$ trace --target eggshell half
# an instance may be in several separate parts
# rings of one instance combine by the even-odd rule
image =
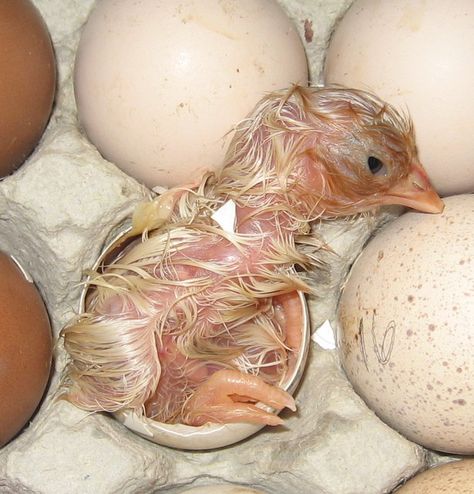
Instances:
[[[451,462],[425,471],[411,479],[402,487],[396,491],[396,494],[474,494],[474,459],[464,460]]]
[[[437,215],[409,212],[388,225],[371,240],[354,265],[341,296],[338,313],[339,317],[338,346],[345,371],[354,388],[372,409],[387,423],[413,441],[431,449],[460,454],[474,454],[474,385],[473,381],[474,359],[474,195],[461,195],[447,198],[444,213]]]
[[[420,158],[438,192],[444,196],[474,191],[474,140],[471,135],[474,124],[474,99],[472,95],[474,84],[474,66],[472,62],[474,51],[474,2],[470,0],[437,0],[433,2],[422,0],[355,0],[338,25],[331,39],[326,58],[324,79],[326,83],[337,83],[371,90],[390,103],[409,111],[414,121]]]
[[[297,82],[306,84],[308,78],[306,56],[296,28],[275,0],[185,0],[178,2],[171,0],[103,0],[97,3],[82,32],[75,65],[75,92],[80,120],[87,135],[103,155],[127,173],[150,187],[186,184],[197,179],[205,171],[218,168],[223,159],[233,126],[246,116],[265,93]]]
[[[235,423],[223,424],[207,423],[201,426],[191,426],[183,424],[172,424],[162,423],[137,414],[132,410],[127,409],[114,413],[115,418],[136,434],[150,441],[161,445],[184,450],[206,450],[224,447],[241,441],[253,435],[262,429],[265,425],[246,423]],[[301,304],[301,341],[300,348],[293,362],[289,364],[287,374],[280,387],[291,394],[295,392],[303,376],[309,350],[311,329],[309,311],[305,296],[301,291],[296,294]],[[127,235],[131,227],[123,227],[114,232],[92,269],[97,271],[103,265],[112,261],[124,246],[129,244],[130,240]],[[84,312],[87,302],[88,287],[86,284],[80,298],[79,313]],[[256,405],[271,411],[276,412],[262,404]]]

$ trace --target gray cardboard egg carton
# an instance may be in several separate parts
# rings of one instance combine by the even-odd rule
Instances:
[[[266,429],[242,443],[215,451],[191,453],[157,446],[135,435],[106,414],[89,415],[66,403],[53,400],[65,359],[60,343],[56,349],[54,373],[45,400],[29,426],[13,441],[0,451],[0,493],[76,494],[182,492],[194,486],[222,483],[252,486],[268,493],[335,494],[378,494],[392,491],[396,485],[426,465],[429,455],[421,447],[409,442],[378,420],[353,391],[340,367],[337,354],[312,345],[309,363],[297,396],[298,413],[285,415],[286,427],[273,430]],[[83,271],[92,265],[109,237],[131,214],[136,203],[147,195],[147,190],[110,163],[105,161],[81,133],[78,125],[72,83],[73,60],[81,29],[93,4],[94,0],[34,0],[49,28],[56,52],[59,78],[55,109],[42,141],[31,157],[17,172],[0,183],[0,248],[15,255],[35,280],[48,307],[55,337],[77,310]],[[317,227],[339,255],[331,258],[331,277],[327,284],[319,288],[325,296],[310,303],[314,328],[334,315],[339,287],[350,264],[372,231],[387,215],[377,218],[361,218],[351,223],[337,222]],[[284,7],[297,25],[307,52],[313,84],[319,82],[325,50],[332,28],[351,2],[347,0],[280,0]]]

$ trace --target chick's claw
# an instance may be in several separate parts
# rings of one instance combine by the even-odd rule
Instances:
[[[259,407],[254,403],[261,402],[278,411],[286,407],[295,412],[296,408],[294,400],[286,391],[266,383],[258,377],[232,370],[218,370],[208,380],[199,387],[186,403],[183,412],[184,422],[190,425],[199,426],[208,422],[219,423],[243,422],[266,425],[279,425],[283,423],[282,418]]]

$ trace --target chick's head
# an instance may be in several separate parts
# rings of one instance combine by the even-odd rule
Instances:
[[[440,212],[444,205],[430,183],[418,159],[413,126],[410,118],[368,92],[340,87],[310,88],[295,86],[287,90],[274,92],[265,97],[241,125],[230,147],[221,179],[224,184],[228,180],[240,196],[279,196],[279,201],[292,204],[302,215],[310,217],[331,217],[355,214],[385,204],[399,204],[427,212]]]
[[[307,92],[303,90],[300,96],[303,110],[301,115],[313,129],[313,134],[309,133],[305,141],[307,155],[323,177],[322,201],[325,205],[326,214],[337,216],[363,211],[379,205],[398,204],[427,212],[440,212],[444,205],[434,190],[418,158],[413,125],[411,119],[374,95],[360,90],[336,87],[329,87]]]

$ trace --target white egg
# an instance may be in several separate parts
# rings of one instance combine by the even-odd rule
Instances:
[[[474,84],[474,67],[472,60],[474,49],[474,2],[470,0],[427,2],[423,0],[400,0],[395,2],[376,0],[355,0],[335,30],[326,56],[325,73],[325,82],[342,84],[371,90],[387,101],[401,108],[407,108],[414,121],[421,160],[437,190],[444,196],[474,191],[474,140],[471,135],[474,124],[474,99],[472,95]]]
[[[444,213],[436,215],[409,212],[382,229],[369,243],[354,264],[340,299],[338,344],[344,369],[354,388],[381,419],[413,441],[431,449],[460,454],[474,454],[474,386],[472,378],[474,367],[473,334],[474,305],[474,195],[462,195],[446,198]]]
[[[308,78],[306,56],[296,28],[275,0],[183,0],[179,2],[172,0],[100,0],[92,12],[82,32],[75,65],[75,91],[79,117],[85,132],[103,156],[149,187],[187,184],[198,179],[202,172],[220,167],[234,125],[243,119],[265,93],[299,82],[305,84]]]

